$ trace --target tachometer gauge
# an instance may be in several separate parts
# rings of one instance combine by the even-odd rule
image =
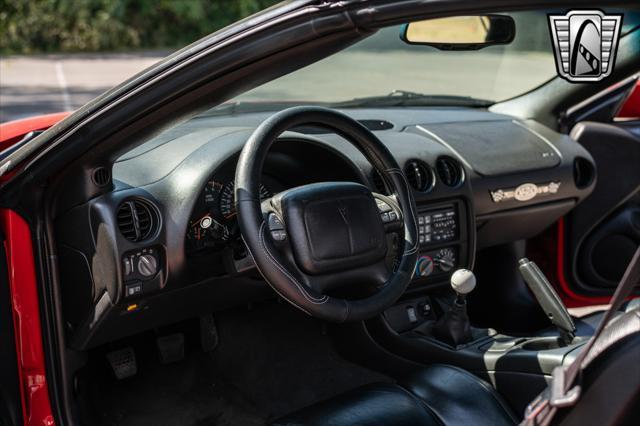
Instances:
[[[220,195],[220,212],[223,217],[227,220],[231,219],[235,217],[236,213],[234,198],[234,181],[229,181],[224,187]],[[270,197],[273,195],[271,193],[264,185],[260,184],[260,195],[261,199],[265,199]]]

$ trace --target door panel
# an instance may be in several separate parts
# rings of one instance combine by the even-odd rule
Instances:
[[[640,241],[640,197],[636,196],[631,202],[626,203],[610,215],[587,236],[580,247],[580,251],[577,260],[578,275],[585,284],[598,289],[603,288],[613,290],[618,284]]]
[[[593,192],[589,198],[575,208],[565,219],[564,270],[565,279],[572,292],[592,299],[594,303],[602,302],[602,297],[612,294],[636,248],[640,243],[640,136],[636,133],[640,128],[640,123],[611,124],[584,122],[575,126],[571,133],[572,137],[589,151],[597,165],[597,181]]]

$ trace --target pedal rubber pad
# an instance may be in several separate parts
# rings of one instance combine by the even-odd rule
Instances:
[[[185,341],[183,333],[176,333],[174,334],[157,337],[156,341],[159,353],[160,360],[162,364],[174,363],[183,360],[185,355]]]
[[[219,338],[215,322],[213,315],[212,314],[200,316],[200,336],[201,344],[203,351],[207,352],[211,352],[217,347]]]
[[[127,347],[125,348],[107,353],[106,357],[112,368],[117,379],[120,380],[133,376],[137,373],[137,365],[134,351],[132,347]]]

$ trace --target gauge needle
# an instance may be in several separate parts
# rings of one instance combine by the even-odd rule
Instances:
[[[225,219],[229,219],[233,217],[238,213],[236,212],[234,212],[230,214],[226,216],[225,215]]]

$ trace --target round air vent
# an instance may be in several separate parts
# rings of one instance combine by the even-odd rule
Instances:
[[[436,162],[436,172],[441,182],[450,187],[457,187],[464,181],[464,172],[462,167],[458,161],[450,157],[444,157],[440,157]]]
[[[431,168],[424,162],[417,160],[410,160],[405,164],[404,171],[405,175],[409,183],[416,191],[425,192],[431,190],[435,183],[435,176]]]
[[[378,193],[385,195],[389,195],[389,192],[383,178],[382,177],[378,170],[374,168],[371,175],[372,180],[375,188]]]
[[[117,221],[120,232],[128,241],[137,242],[147,239],[156,229],[158,221],[158,216],[155,210],[148,202],[138,199],[124,201],[118,208],[117,217]]]
[[[588,187],[593,181],[595,177],[595,167],[592,162],[582,157],[576,157],[573,164],[573,169],[574,181],[577,188],[582,189]]]
[[[111,178],[110,173],[108,169],[104,167],[99,167],[94,169],[92,173],[92,179],[95,185],[102,187],[107,186],[111,182]]]

